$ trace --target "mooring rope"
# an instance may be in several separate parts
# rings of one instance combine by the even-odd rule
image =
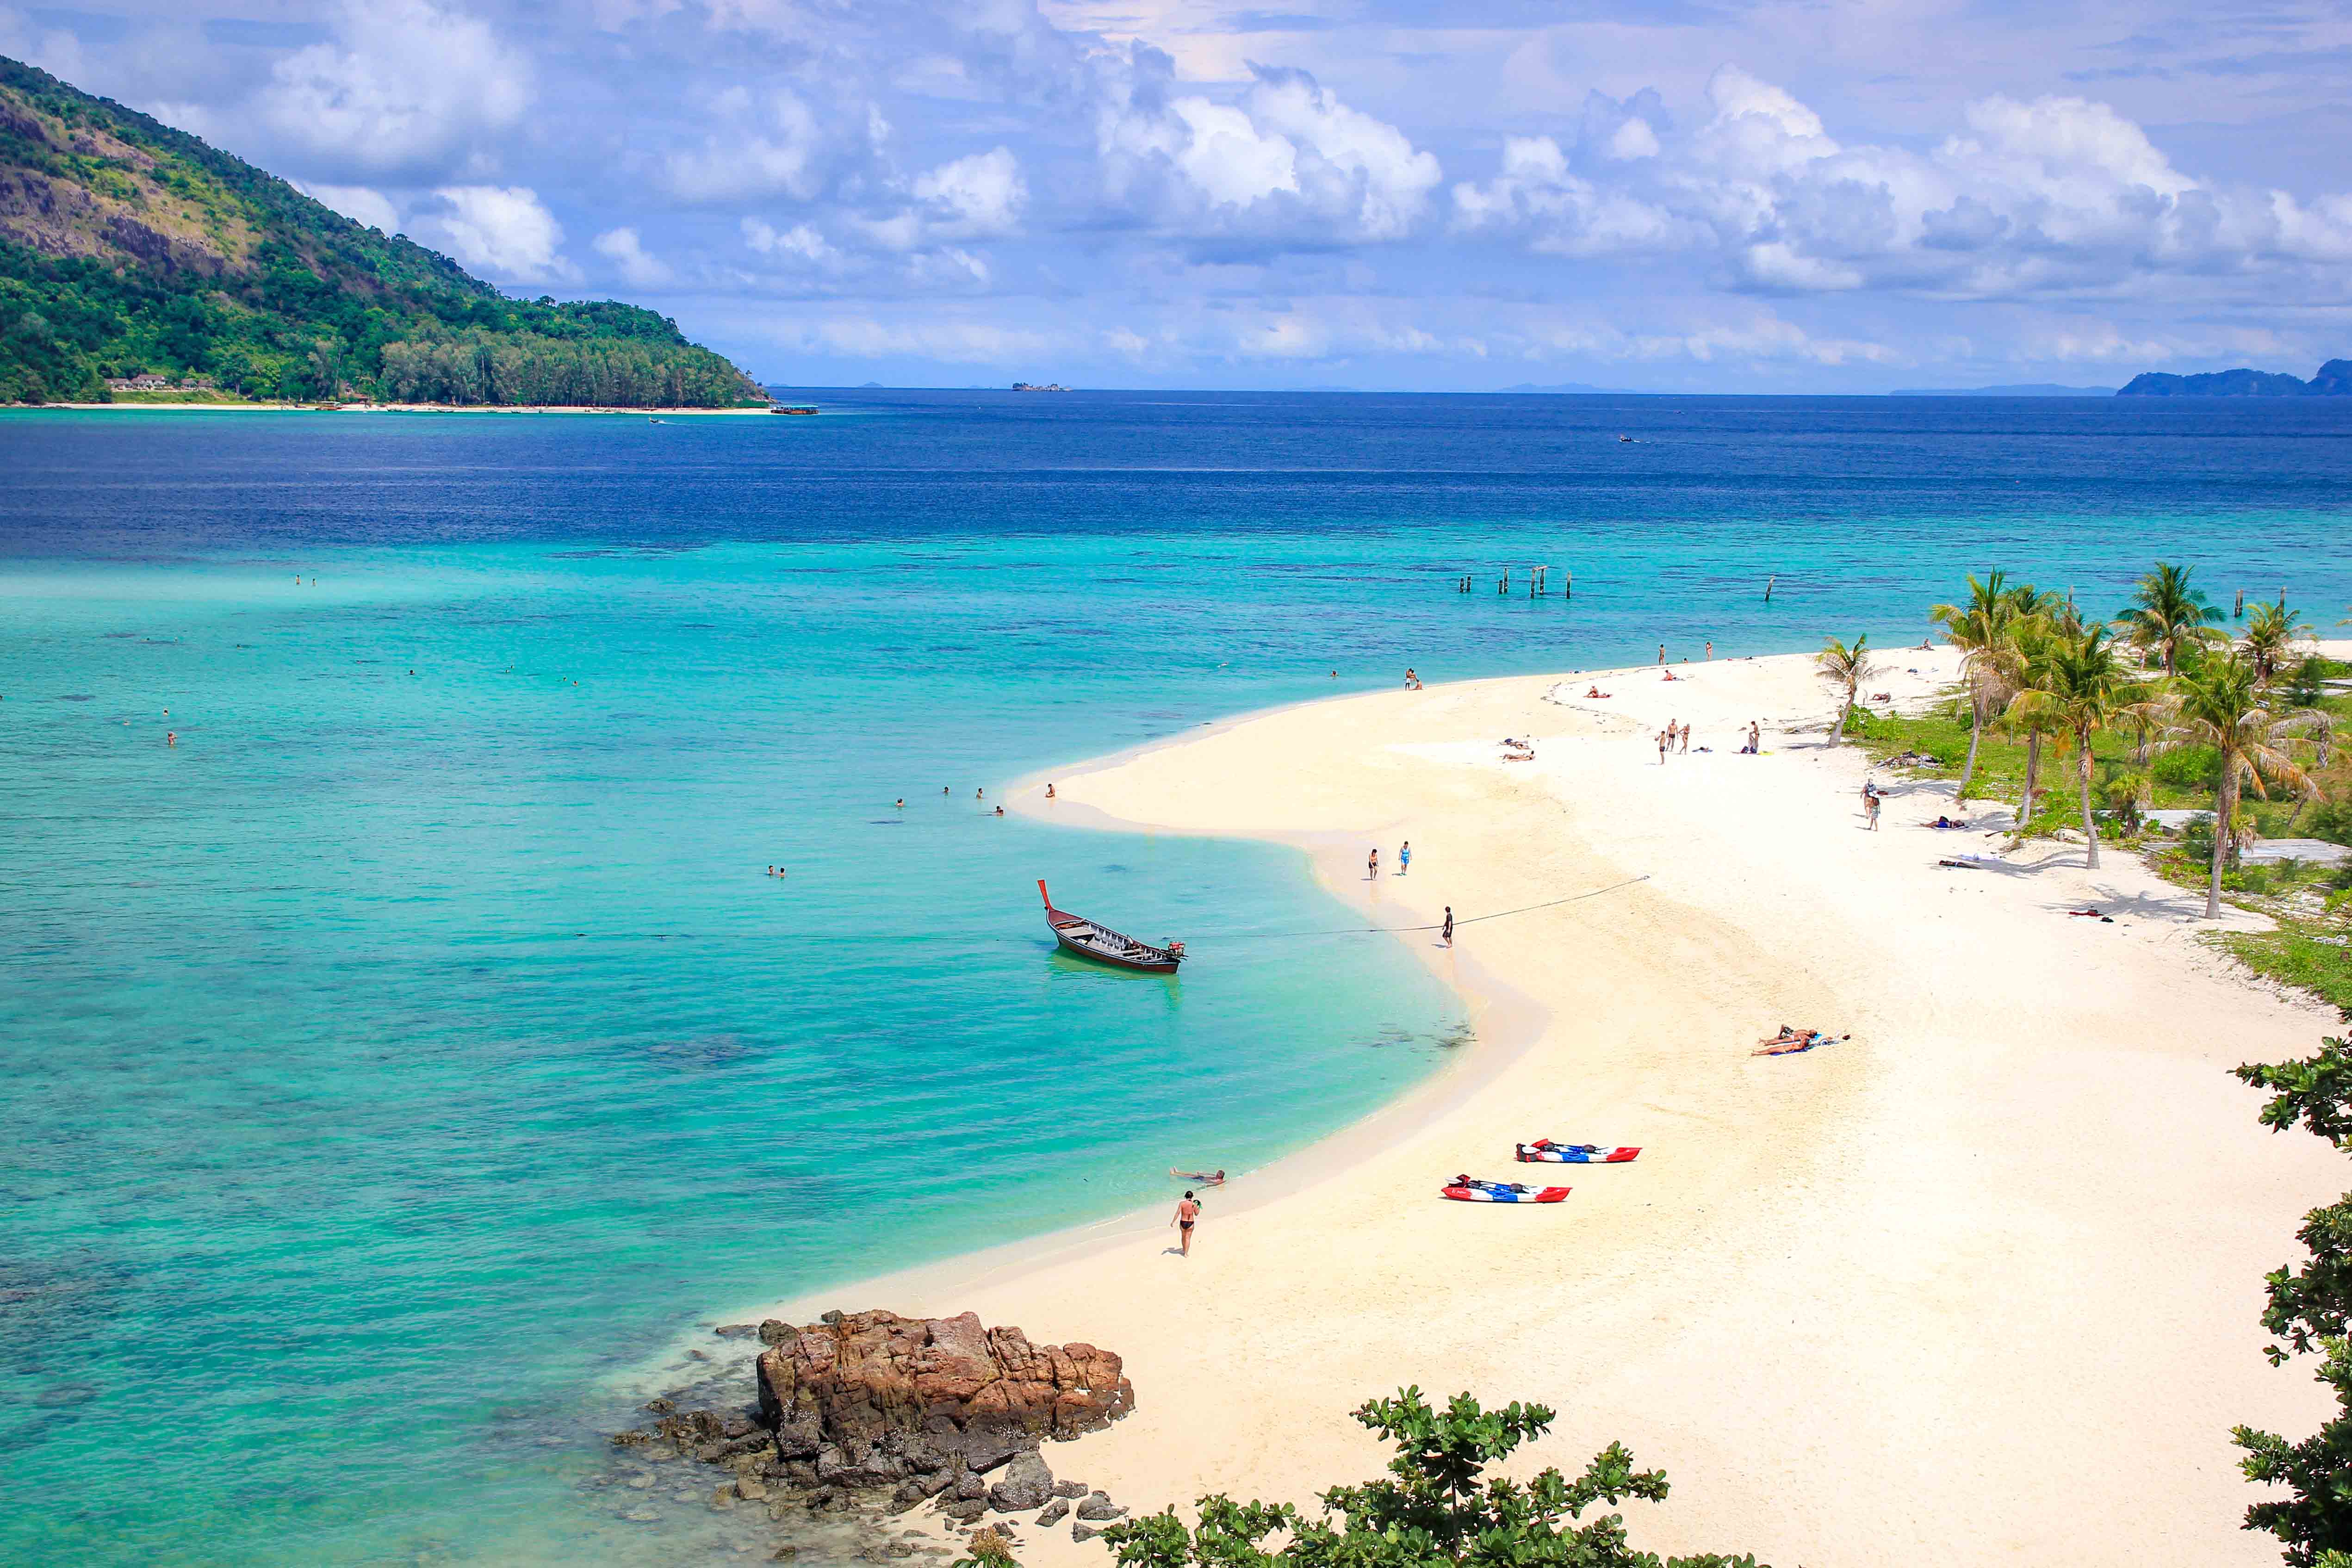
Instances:
[[[1488,914],[1457,918],[1454,923],[1456,927],[1485,922],[1591,899],[1649,880],[1647,873],[1604,887],[1553,900]],[[1376,926],[1336,928],[1316,931],[1257,933],[1211,933],[1213,937],[1255,940],[1358,934],[1402,934],[1443,929],[1442,922],[1406,927]]]

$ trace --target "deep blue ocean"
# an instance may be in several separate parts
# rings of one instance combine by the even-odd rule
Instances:
[[[1465,1044],[1458,1006],[1381,936],[1251,937],[1353,924],[1286,850],[1070,831],[989,813],[1011,779],[1272,705],[1371,686],[1642,660],[1815,648],[1825,632],[1914,643],[1967,571],[1998,566],[2104,609],[2157,557],[2189,561],[2217,602],[2282,592],[2325,627],[2352,606],[2352,400],[1842,400],[817,392],[817,419],[0,412],[0,1561],[11,1563],[681,1562],[696,1554],[664,1527],[628,1522],[593,1485],[635,1373],[761,1302],[1161,1200],[1171,1162],[1256,1166],[1391,1099]],[[1064,904],[1193,953],[1181,981],[1093,971],[1055,955],[1034,897],[1042,875]]]

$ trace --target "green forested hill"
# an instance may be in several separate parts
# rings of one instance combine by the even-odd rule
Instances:
[[[354,395],[405,402],[714,407],[766,401],[752,382],[724,358],[685,340],[670,319],[629,305],[509,299],[434,251],[349,221],[280,180],[148,117],[82,92],[34,68],[0,57],[0,402],[98,401],[157,394],[109,388],[108,382],[144,377],[202,382],[240,398],[316,400]]]

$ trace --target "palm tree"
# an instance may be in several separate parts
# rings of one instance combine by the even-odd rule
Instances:
[[[2205,639],[2205,628],[2224,619],[2223,612],[2208,602],[2204,594],[2191,586],[2192,569],[2159,561],[2137,585],[2131,604],[2116,619],[2116,626],[2137,649],[2161,653],[2166,675],[2178,674],[2179,652],[2187,644]]]
[[[2251,784],[2259,797],[2269,799],[2266,779],[2306,796],[2316,789],[2312,779],[2294,760],[2288,747],[2294,736],[2311,727],[2315,716],[2307,710],[2282,710],[2270,706],[2251,662],[2234,650],[2226,655],[2210,659],[2181,678],[2167,703],[2167,747],[2210,747],[2219,752],[2221,764],[2212,855],[2205,917],[2218,917],[2221,880],[2238,825],[2236,809],[2242,785]]]
[[[2284,674],[2297,643],[2315,639],[2315,632],[2301,621],[2299,613],[2282,605],[2263,604],[2254,608],[2239,646],[2254,667],[2258,682],[2266,687]]]
[[[1882,667],[1868,655],[1866,633],[1857,637],[1850,647],[1832,637],[1825,640],[1823,650],[1816,657],[1819,678],[1837,691],[1841,698],[1840,711],[1831,728],[1828,746],[1838,746],[1862,685],[1880,673]]]
[[[2066,737],[2074,749],[2081,814],[2087,846],[2086,869],[2099,869],[2099,842],[2092,806],[2093,735],[2116,720],[2137,696],[2103,627],[2094,627],[2079,633],[2052,632],[2037,652],[2036,681],[2014,697],[2010,709],[2029,726],[2034,742],[2043,728]]]
[[[2138,832],[2143,814],[2150,803],[2153,792],[2151,776],[2145,772],[2133,771],[2119,774],[2107,780],[2105,790],[2111,810],[2121,821],[2124,832],[2127,835]]]
[[[2012,632],[2016,618],[2015,605],[2005,587],[2005,572],[1994,569],[1980,581],[1973,573],[1969,576],[1969,596],[1965,604],[1936,604],[1930,616],[1946,630],[1948,643],[1961,651],[1961,674],[1968,687],[1971,714],[1970,745],[1955,799],[1966,800],[1978,758],[1982,730],[1987,721],[2006,706],[2009,695],[2006,674],[2014,647]]]
[[[2026,588],[2010,591],[2018,617],[2010,629],[2011,648],[2004,661],[2004,679],[2009,695],[2000,720],[2004,727],[2023,733],[2027,742],[2026,764],[2015,824],[2016,837],[2021,841],[2027,832],[2037,796],[2043,737],[2058,727],[2046,705],[2019,703],[2021,694],[2043,685],[2048,675],[2048,655],[2054,642],[2081,629],[2065,601]]]

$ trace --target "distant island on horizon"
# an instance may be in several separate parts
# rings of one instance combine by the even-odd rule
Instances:
[[[2137,376],[2119,391],[2118,396],[2257,397],[2352,396],[2352,360],[2334,359],[2324,363],[2309,382],[2290,374],[2259,371],[2244,368],[2188,376],[2148,371]]]
[[[1593,394],[1640,395],[1635,389],[1615,388],[1574,382],[1552,384],[1518,383],[1503,389],[1505,392],[1515,394],[1556,394],[1586,395]]]
[[[2117,389],[2110,387],[2082,387],[2048,383],[2021,383],[1958,389],[1896,389],[1885,395],[1895,397],[2105,397],[2116,395]]]
[[[357,402],[455,407],[760,408],[769,400],[730,361],[684,338],[672,319],[624,302],[512,298],[434,250],[351,221],[280,179],[148,116],[84,92],[27,64],[0,58],[0,404],[118,403],[219,405]]]

